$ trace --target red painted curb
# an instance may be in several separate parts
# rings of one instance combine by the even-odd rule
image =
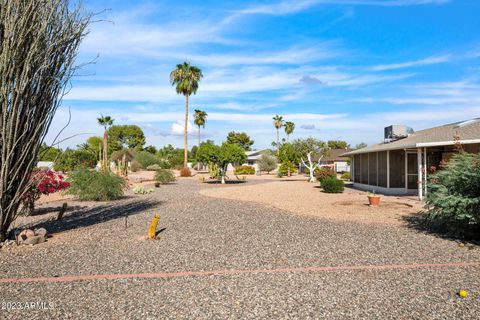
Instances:
[[[284,273],[307,272],[334,271],[369,270],[419,269],[422,268],[438,268],[459,267],[480,266],[480,262],[453,262],[449,263],[413,264],[374,265],[342,266],[330,266],[308,267],[270,269],[238,269],[228,270],[206,271],[192,271],[168,273],[151,273],[129,274],[107,274],[85,275],[70,275],[55,277],[10,278],[0,278],[0,283],[19,283],[42,282],[64,282],[81,281],[104,280],[131,279],[152,279],[189,277],[215,276],[245,274],[267,274]]]

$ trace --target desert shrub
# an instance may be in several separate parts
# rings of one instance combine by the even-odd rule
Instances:
[[[146,169],[149,171],[156,171],[162,169],[162,167],[161,166],[157,164],[155,164],[148,166]]]
[[[155,181],[160,183],[163,184],[167,184],[176,180],[175,176],[171,170],[165,169],[159,169],[161,170],[157,170],[154,177]]]
[[[214,163],[209,163],[208,165],[209,177],[213,179],[221,177],[220,176],[220,169],[218,165]]]
[[[341,175],[341,179],[348,180],[352,179],[351,178],[350,172],[345,172]]]
[[[139,162],[135,160],[132,160],[130,166],[130,170],[133,172],[137,172],[141,170],[142,168],[143,170],[143,168]]]
[[[183,177],[191,177],[192,173],[191,175],[191,170],[189,168],[185,167],[181,169],[180,170],[180,176]]]
[[[243,165],[241,166],[239,166],[234,169],[234,174],[237,175],[251,175],[255,174],[255,169],[253,166]]]
[[[134,193],[135,194],[146,194],[153,193],[154,191],[154,189],[146,189],[145,186],[141,185],[137,185],[139,186],[135,186],[132,190]]]
[[[343,181],[336,178],[329,177],[325,179],[324,179],[322,184],[321,185],[325,193],[343,193],[344,189],[344,183]]]
[[[73,173],[69,176],[68,181],[70,183],[70,187],[65,193],[77,196],[82,201],[106,201],[119,199],[123,196],[124,190],[126,187],[126,181],[120,176],[107,172],[99,172],[84,169]]]
[[[277,158],[275,156],[265,153],[263,154],[262,154],[257,163],[260,171],[266,171],[269,175],[269,173],[277,168],[278,164]]]
[[[475,235],[479,238],[480,230],[480,154],[472,154],[463,152],[454,155],[444,168],[431,175],[428,184],[429,192],[426,200],[428,208],[427,215],[430,221],[441,226],[449,229],[457,235],[462,236],[468,236]]]
[[[81,169],[89,168],[93,168],[97,163],[97,155],[93,152],[89,150],[82,149],[78,149],[74,150],[69,149],[60,155],[55,162],[54,167],[55,171],[59,171],[68,172]]]
[[[160,158],[146,151],[142,151],[135,154],[134,160],[135,160],[144,168],[148,168],[149,166],[156,165],[160,166],[161,162]]]
[[[297,166],[294,164],[290,162],[286,162],[281,164],[278,170],[278,173],[283,176],[286,175],[288,175],[288,170],[290,167],[290,173],[293,174],[297,172]]]
[[[317,168],[314,173],[315,177],[320,183],[322,186],[323,181],[329,178],[336,178],[337,175],[336,174],[333,170],[327,168],[323,168],[319,167],[321,168]]]

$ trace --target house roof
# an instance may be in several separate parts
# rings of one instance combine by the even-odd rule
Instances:
[[[328,153],[322,158],[322,161],[346,161],[346,156],[342,155],[344,154],[350,150],[344,149],[330,149]]]
[[[412,148],[438,146],[453,145],[455,144],[454,137],[458,137],[460,143],[465,144],[476,143],[480,143],[480,118],[476,118],[470,120],[448,124],[428,129],[418,131],[408,135],[408,137],[390,142],[385,142],[373,145],[360,149],[345,153],[342,155],[346,156],[371,152],[376,152],[390,150],[394,150]]]

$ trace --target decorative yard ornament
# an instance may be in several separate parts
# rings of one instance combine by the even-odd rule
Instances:
[[[160,214],[156,213],[152,221],[148,230],[148,238],[151,239],[155,239],[156,235],[157,226],[160,219]]]
[[[318,159],[316,163],[312,161],[312,155],[315,151],[311,151],[307,153],[307,156],[308,164],[305,162],[303,158],[301,158],[301,161],[304,167],[305,166],[309,171],[309,182],[315,182],[316,180],[314,174],[315,170],[319,167],[322,159],[324,155],[323,156],[323,151],[326,149],[322,147],[321,152],[317,153],[319,154]]]

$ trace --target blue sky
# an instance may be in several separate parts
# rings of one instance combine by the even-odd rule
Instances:
[[[83,134],[62,143],[62,147],[80,144],[90,135],[101,135],[102,130],[95,122],[100,114],[111,115],[117,124],[136,124],[142,127],[147,137],[147,143],[159,147],[170,143],[177,146],[183,146],[182,131],[185,98],[175,93],[169,82],[169,74],[176,64],[187,60],[203,70],[204,78],[196,95],[191,97],[191,110],[198,108],[210,113],[203,136],[221,143],[230,130],[247,132],[255,141],[255,148],[269,147],[275,136],[271,118],[277,113],[296,123],[295,137],[315,136],[321,139],[342,139],[354,144],[361,142],[374,143],[382,139],[383,127],[392,124],[407,124],[416,130],[480,116],[480,0],[335,0],[259,1],[89,1],[84,2],[88,11],[101,12],[96,18],[104,20],[93,24],[81,48],[77,62],[82,63],[95,59],[95,63],[84,67],[72,82],[73,86],[57,113],[47,139],[48,143],[67,121],[69,107],[73,118],[61,137]],[[190,147],[196,143],[196,129],[191,127]]]

